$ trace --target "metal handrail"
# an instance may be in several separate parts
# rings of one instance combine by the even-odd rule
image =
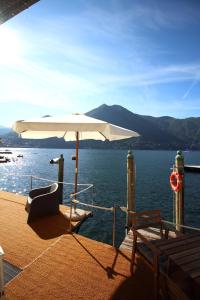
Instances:
[[[127,207],[116,205],[111,206],[113,207],[108,207],[96,205],[94,205],[94,200],[95,194],[94,185],[92,184],[77,184],[80,186],[87,186],[87,187],[80,191],[76,193],[70,194],[70,232],[71,230],[71,226],[72,210],[72,206],[74,203],[93,208],[112,212],[113,214],[112,238],[112,242],[113,246],[115,246],[116,232],[116,215],[117,209],[119,209],[123,212],[127,214],[134,214],[135,212],[136,211],[131,211],[127,209]],[[74,185],[74,183],[59,182],[59,181],[52,180],[36,176],[27,174],[6,174],[4,175],[13,176],[19,176],[30,177],[30,186],[32,190],[32,185],[33,179],[37,179],[46,181],[50,182],[54,182],[61,183],[65,185]],[[75,199],[77,195],[79,195],[85,192],[92,188],[93,197],[92,198],[92,204],[82,202],[76,199]],[[191,230],[200,231],[200,228],[185,225],[177,225],[179,226],[183,228],[189,229]],[[163,219],[162,221],[167,224],[173,225],[176,228],[177,224]]]

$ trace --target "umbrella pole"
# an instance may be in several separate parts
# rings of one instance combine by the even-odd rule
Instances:
[[[76,132],[76,160],[75,175],[74,190],[74,195],[75,193],[76,194],[78,189],[77,190],[78,178],[78,162],[79,146],[79,132]],[[76,195],[75,195],[75,199],[76,199]],[[75,205],[74,208],[75,210]]]

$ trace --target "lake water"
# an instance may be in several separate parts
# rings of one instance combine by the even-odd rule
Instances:
[[[96,193],[94,204],[102,206],[110,207],[116,204],[126,207],[126,163],[127,151],[123,150],[93,150],[81,149],[79,153],[79,183],[89,183],[94,184]],[[176,151],[140,151],[133,151],[136,164],[136,206],[137,210],[160,208],[164,218],[171,221],[173,218],[173,194],[170,188],[169,181],[169,177],[176,153]],[[19,177],[18,174],[29,174],[53,180],[57,180],[58,166],[49,164],[50,159],[57,157],[63,154],[65,159],[64,178],[65,182],[73,182],[75,163],[71,158],[75,152],[74,150],[52,149],[11,149],[13,153],[11,162],[6,164],[0,164],[0,189],[27,194],[30,188],[30,177]],[[185,173],[185,225],[200,227],[200,174]],[[111,212],[93,209],[93,217],[88,219],[81,227],[80,233],[91,238],[108,243],[112,242],[112,224],[113,217]],[[117,211],[117,231],[116,240],[118,246],[124,237],[125,216],[123,212]],[[200,164],[200,152],[184,152],[185,164]],[[91,204],[92,202],[92,193],[90,190],[81,196],[81,200]],[[33,179],[33,187],[45,185],[48,183],[37,179]],[[65,199],[69,199],[69,195],[72,191],[72,186],[66,186],[64,191]],[[17,154],[23,154],[23,158],[17,158]]]

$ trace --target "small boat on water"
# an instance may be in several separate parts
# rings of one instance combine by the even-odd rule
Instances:
[[[5,163],[10,162],[10,159],[9,158],[4,156],[0,156],[0,163]]]
[[[12,154],[12,151],[11,151],[7,149],[3,150],[1,150],[0,152],[0,156],[2,154]]]
[[[20,158],[20,157],[23,158],[23,154],[18,154],[17,157]]]

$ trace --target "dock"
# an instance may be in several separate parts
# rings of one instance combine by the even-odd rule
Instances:
[[[200,173],[200,165],[184,165],[184,170],[188,172],[191,172]]]
[[[156,240],[160,238],[160,230],[157,228],[149,227],[149,229],[140,229],[140,233],[142,233],[147,239]],[[132,230],[129,230],[127,234],[121,244],[119,248],[121,250],[130,251],[130,252],[132,251],[133,241],[133,235]],[[169,238],[173,238],[177,236],[176,235],[174,231],[169,231]],[[181,233],[178,234],[181,235]],[[140,239],[137,240],[140,241]]]
[[[27,299],[68,299],[72,300],[83,299],[96,299],[94,300],[119,299],[146,299],[153,300],[153,275],[150,269],[138,259],[138,266],[137,271],[133,277],[130,273],[130,252],[114,248],[110,245],[95,241],[75,233],[69,233],[69,222],[63,215],[67,208],[60,204],[60,212],[58,215],[42,218],[27,225],[27,213],[25,209],[26,197],[6,192],[0,191],[0,243],[5,253],[4,258],[5,269],[10,267],[14,269],[13,278],[5,283],[5,295],[6,299]],[[78,225],[73,224],[74,228]]]

